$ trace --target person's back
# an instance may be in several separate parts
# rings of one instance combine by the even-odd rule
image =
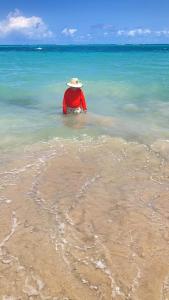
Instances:
[[[80,113],[81,111],[85,111],[86,113],[87,108],[85,98],[82,90],[81,89],[82,85],[77,78],[72,78],[70,82],[66,84],[70,87],[65,91],[63,101],[63,113],[65,114],[73,112],[74,113]]]

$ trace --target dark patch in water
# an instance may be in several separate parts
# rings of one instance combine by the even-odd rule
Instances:
[[[13,51],[17,52],[19,51],[29,52],[31,51],[39,53],[37,54],[42,54],[45,52],[94,52],[164,52],[169,51],[169,45],[161,44],[148,44],[134,45],[130,44],[122,45],[115,45],[117,44],[108,45],[104,44],[106,45],[28,45],[24,46],[20,45],[4,45],[0,46],[0,52]],[[37,51],[40,49],[42,51]]]
[[[19,96],[20,97],[10,98],[4,98],[6,97],[0,98],[0,102],[5,104],[18,106],[23,107],[32,108],[36,108],[37,101],[35,101],[35,99],[28,97],[24,98]]]

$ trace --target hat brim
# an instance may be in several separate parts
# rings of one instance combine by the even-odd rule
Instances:
[[[68,83],[66,84],[70,87],[79,88],[83,86],[83,84],[81,83],[76,84]]]

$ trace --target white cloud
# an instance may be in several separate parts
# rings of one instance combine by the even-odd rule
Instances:
[[[149,29],[144,29],[138,28],[140,29],[129,30],[127,33],[128,36],[143,35],[151,34],[151,30]]]
[[[74,28],[65,28],[62,30],[62,34],[63,34],[67,36],[74,36],[74,35],[78,30]]]
[[[155,34],[158,36],[162,36],[165,35],[165,36],[169,35],[169,30],[158,30],[156,32],[155,30]]]
[[[1,37],[14,33],[19,33],[26,36],[27,37],[33,39],[45,38],[49,38],[53,36],[53,33],[49,30],[47,26],[41,18],[37,16],[26,17],[22,15],[20,11],[16,9],[14,12],[9,13],[5,20],[1,21],[0,24],[0,37]]]
[[[146,28],[147,29],[138,28],[137,29],[125,30],[119,30],[115,33],[119,36],[126,36],[130,37],[141,36],[152,35],[157,36],[161,37],[159,36],[169,36],[169,30],[153,30]]]
[[[126,30],[119,30],[117,31],[117,35],[123,36],[122,35],[133,37],[137,35],[148,35],[152,33],[153,32],[149,29],[136,28],[138,29]]]
[[[123,30],[118,30],[117,33],[117,35],[121,35],[120,36],[125,34],[125,31]]]

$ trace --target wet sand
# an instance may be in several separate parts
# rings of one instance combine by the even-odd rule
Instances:
[[[33,299],[52,300],[107,300],[111,299],[124,300],[169,300],[169,206],[168,202],[169,194],[169,141],[157,141],[151,146],[135,143],[127,143],[124,139],[104,137],[93,140],[87,137],[82,140],[53,140],[46,143],[39,143],[26,148],[24,152],[13,154],[15,159],[6,160],[1,166],[0,177],[1,182],[0,191],[0,299],[5,300]]]

